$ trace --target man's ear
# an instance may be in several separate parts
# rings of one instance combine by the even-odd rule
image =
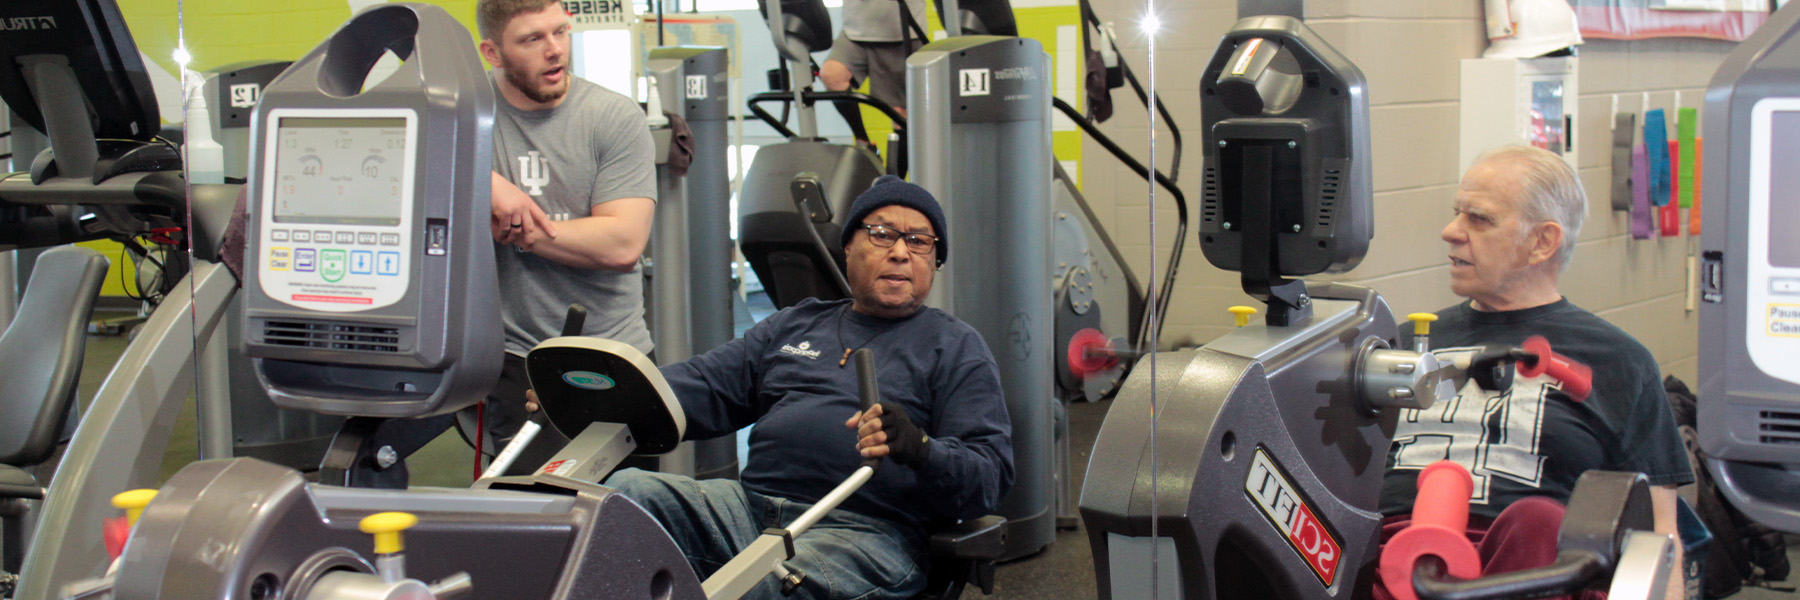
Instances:
[[[501,58],[498,46],[495,42],[489,39],[482,39],[478,45],[478,49],[481,55],[490,66],[496,68],[500,66],[501,62]]]
[[[1530,241],[1529,264],[1536,265],[1555,259],[1563,244],[1566,232],[1559,223],[1547,221],[1533,227],[1529,235]]]

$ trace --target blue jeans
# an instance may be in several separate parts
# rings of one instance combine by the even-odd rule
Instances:
[[[795,556],[784,564],[805,574],[805,580],[792,596],[782,596],[778,579],[768,576],[744,598],[763,599],[875,600],[908,598],[922,591],[927,579],[921,566],[922,546],[912,535],[888,521],[834,509],[794,540]],[[604,484],[619,491],[645,509],[665,527],[703,581],[759,537],[763,529],[784,527],[808,509],[810,505],[749,492],[734,480],[696,480],[686,477],[627,468],[612,475]]]

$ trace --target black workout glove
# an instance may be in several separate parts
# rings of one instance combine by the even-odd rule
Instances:
[[[900,464],[917,469],[923,467],[927,461],[931,449],[930,438],[912,422],[906,410],[899,405],[891,402],[881,402],[882,413],[879,418],[882,424],[882,430],[886,435],[886,444],[889,448],[889,458]]]

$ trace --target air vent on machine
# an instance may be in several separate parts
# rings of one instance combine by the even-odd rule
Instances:
[[[1343,175],[1343,170],[1338,168],[1326,168],[1324,172],[1321,185],[1318,208],[1317,226],[1322,230],[1329,231],[1335,216],[1336,201],[1339,197]]]
[[[1758,432],[1759,436],[1759,442],[1766,444],[1800,445],[1800,412],[1778,411],[1765,410],[1760,412]]]
[[[264,341],[269,344],[327,349],[395,353],[400,351],[400,333],[398,328],[318,321],[290,320],[272,320],[264,322]]]
[[[1207,167],[1204,172],[1203,179],[1202,210],[1202,222],[1208,224],[1219,222],[1220,206],[1220,200],[1219,181],[1216,167]]]

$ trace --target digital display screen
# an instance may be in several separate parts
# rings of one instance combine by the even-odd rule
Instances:
[[[1800,224],[1800,168],[1795,167],[1800,164],[1800,111],[1778,111],[1770,114],[1769,183],[1768,218],[1760,221],[1768,226],[1769,265],[1783,268],[1800,268],[1800,237],[1795,230],[1796,224]],[[1752,215],[1753,224],[1757,217]]]
[[[285,117],[278,119],[275,159],[274,222],[287,223],[398,226],[405,206],[402,187],[409,142],[405,117],[347,118]]]

